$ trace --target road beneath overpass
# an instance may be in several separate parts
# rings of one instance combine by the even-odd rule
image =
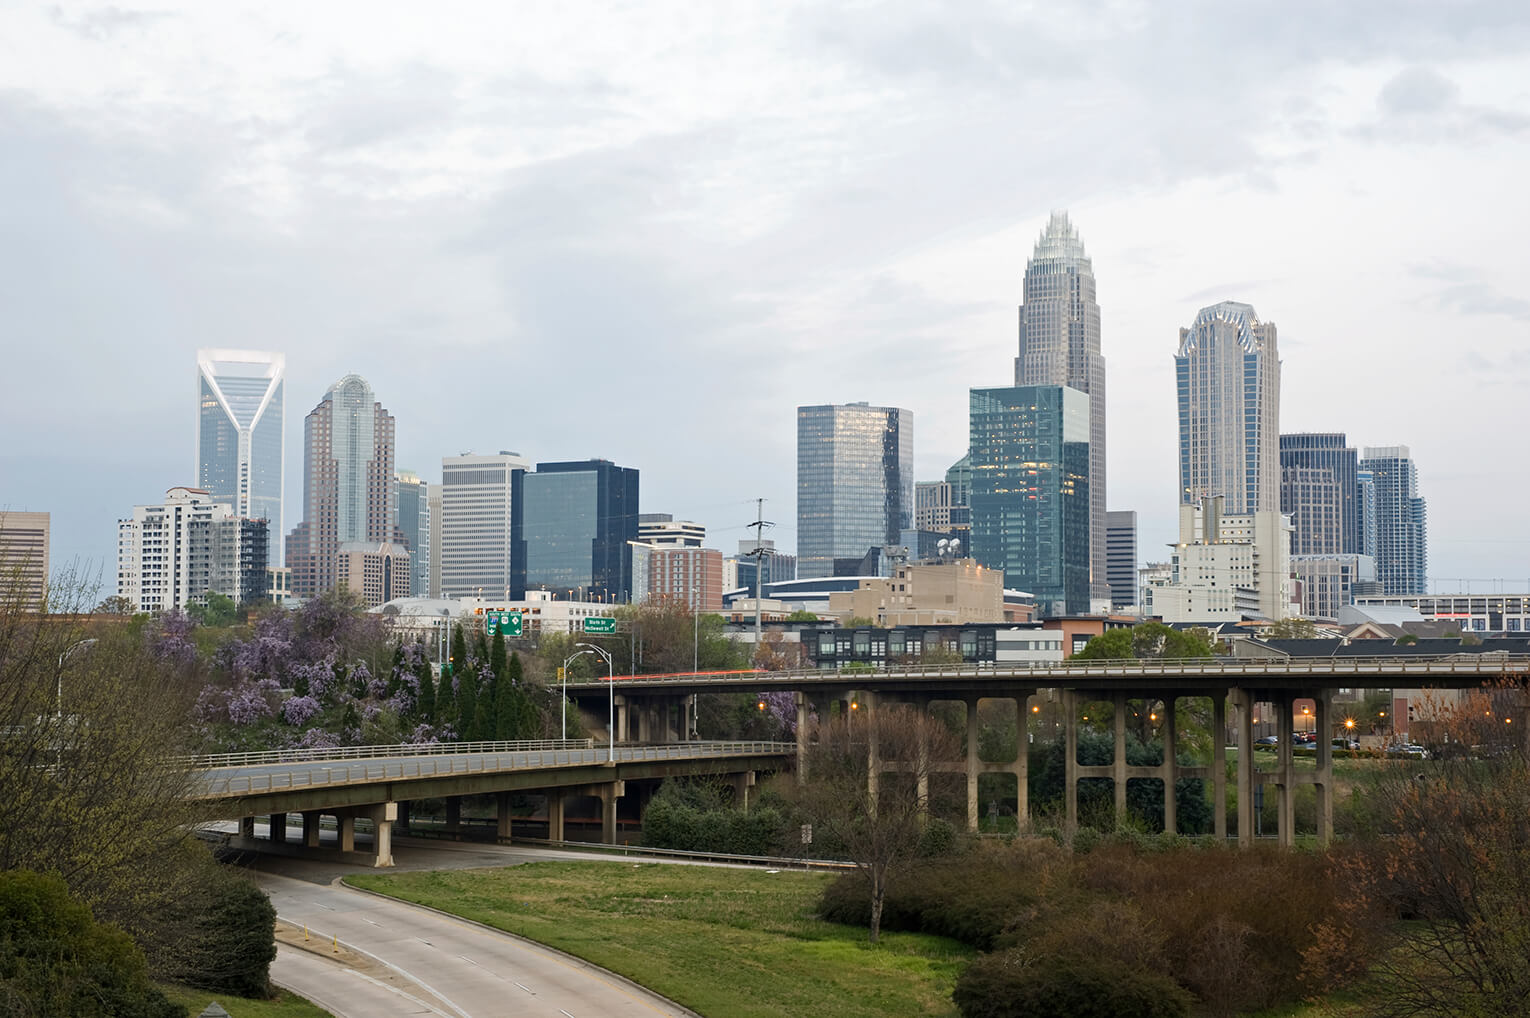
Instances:
[[[540,945],[428,910],[344,887],[328,881],[328,870],[355,872],[353,867],[330,867],[306,860],[265,861],[257,879],[270,897],[286,930],[271,974],[277,983],[319,1003],[339,1018],[391,1018],[395,1016],[441,1015],[445,1018],[494,1018],[508,1014],[555,1018],[689,1016],[693,1013],[620,977]],[[478,845],[465,851],[450,847],[400,844],[401,867],[426,869],[508,864],[546,855],[574,854]]]

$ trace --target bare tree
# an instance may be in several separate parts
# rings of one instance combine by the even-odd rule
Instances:
[[[959,758],[959,742],[947,726],[924,711],[905,705],[886,705],[874,709],[856,710],[821,723],[805,759],[807,772],[797,786],[796,798],[800,813],[813,827],[819,840],[840,845],[866,884],[870,905],[870,942],[878,942],[885,895],[899,868],[917,854],[930,814],[929,781],[938,764]]]

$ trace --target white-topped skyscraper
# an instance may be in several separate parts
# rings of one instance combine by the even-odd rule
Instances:
[[[1027,264],[1023,285],[1023,302],[1019,309],[1019,352],[1015,362],[1015,386],[1065,386],[1089,395],[1089,457],[1090,599],[1108,599],[1106,526],[1106,364],[1101,352],[1100,310],[1096,297],[1096,283],[1091,261],[1066,212],[1054,211]]]
[[[270,352],[205,348],[197,353],[198,413],[196,435],[196,484],[216,501],[228,504],[236,517],[267,520],[272,542],[271,561],[280,563],[284,460],[284,354]]]
[[[1199,505],[1205,498],[1224,496],[1224,513],[1236,515],[1280,510],[1280,471],[1279,422],[1280,368],[1274,323],[1261,322],[1249,304],[1227,301],[1201,309],[1190,329],[1182,329],[1175,359],[1178,400],[1181,504]]]

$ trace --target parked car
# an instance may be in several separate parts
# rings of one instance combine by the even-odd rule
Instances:
[[[1279,741],[1277,737],[1272,735],[1259,738],[1255,742],[1255,746],[1277,746]]]
[[[1416,744],[1406,744],[1395,747],[1395,751],[1411,758],[1426,760],[1430,758],[1429,751],[1423,746]]]
[[[1316,742],[1316,737],[1314,733],[1298,732],[1293,735],[1293,743],[1296,745],[1314,745]]]
[[[1352,751],[1360,749],[1360,744],[1358,740],[1351,738],[1337,737],[1332,740],[1332,747],[1335,749],[1348,750]]]

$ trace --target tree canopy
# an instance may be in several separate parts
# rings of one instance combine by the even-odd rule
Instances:
[[[1116,628],[1092,638],[1081,651],[1073,655],[1074,660],[1184,659],[1209,657],[1213,655],[1213,648],[1201,631],[1176,629],[1159,622],[1144,622],[1129,629]]]

